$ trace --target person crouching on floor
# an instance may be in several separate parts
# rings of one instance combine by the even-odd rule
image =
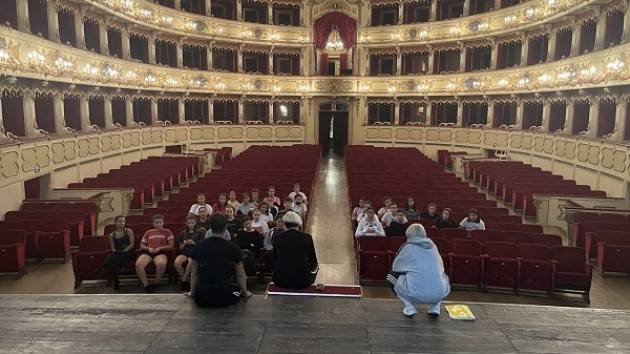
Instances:
[[[224,307],[237,303],[240,297],[251,297],[252,293],[247,290],[247,278],[245,272],[240,248],[236,244],[225,239],[223,235],[227,227],[227,220],[224,215],[216,214],[210,217],[210,224],[212,232],[211,236],[197,243],[190,253],[191,271],[191,291],[188,295],[192,296],[197,305],[201,307]],[[239,288],[233,287],[233,275],[235,275]]]
[[[449,278],[445,273],[442,259],[435,244],[427,236],[424,227],[420,224],[413,224],[406,229],[407,242],[400,249],[393,263],[392,271],[387,277],[387,281],[397,297],[404,304],[403,315],[410,317],[418,313],[414,304],[429,304],[428,314],[433,317],[439,317],[441,302],[450,292]]]

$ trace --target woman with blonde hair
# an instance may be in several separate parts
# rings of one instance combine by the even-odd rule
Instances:
[[[428,314],[433,317],[439,317],[441,302],[450,292],[449,278],[445,273],[442,259],[436,246],[427,236],[424,227],[420,224],[413,224],[406,229],[407,242],[400,248],[393,263],[392,272],[387,276],[387,280],[392,289],[404,306],[403,315],[410,317],[418,313],[414,304],[429,304]]]

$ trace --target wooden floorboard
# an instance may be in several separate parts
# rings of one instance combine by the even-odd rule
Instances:
[[[621,311],[521,305],[469,304],[478,319],[471,322],[450,320],[444,311],[441,319],[430,319],[422,311],[412,319],[402,316],[400,304],[395,300],[256,296],[235,306],[223,309],[198,309],[185,295],[0,295],[0,353],[69,353],[92,352],[125,353],[334,353],[462,353],[628,353],[630,346],[630,311]]]

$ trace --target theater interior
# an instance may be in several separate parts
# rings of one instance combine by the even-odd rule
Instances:
[[[0,318],[0,352],[15,353],[522,353],[630,353],[630,0],[1,0],[0,5]],[[298,185],[307,198],[301,229],[312,236],[319,267],[314,284],[306,289],[283,289],[273,284],[273,250],[258,247],[246,285],[254,295],[226,308],[200,308],[182,289],[175,261],[179,249],[168,250],[165,274],[150,295],[138,280],[136,259],[156,214],[175,235],[187,229],[186,219],[200,192],[219,214],[221,195],[236,191],[237,201],[256,188],[265,199],[271,186],[282,202]],[[385,227],[386,236],[358,235],[355,208],[367,213],[362,202],[391,215],[404,208],[405,225],[422,224],[451,286],[439,317],[427,316],[419,303],[416,316],[402,316],[402,305],[386,281],[408,238]],[[119,281],[104,265],[112,253],[115,222],[121,214],[132,231],[131,258],[121,265]],[[456,224],[444,229],[433,219],[420,216],[432,203],[440,216],[445,208]],[[485,225],[480,230],[459,227],[473,208]],[[457,319],[456,305],[467,305],[475,320]],[[157,269],[151,264],[146,271],[152,280]],[[278,226],[274,209],[268,226]]]

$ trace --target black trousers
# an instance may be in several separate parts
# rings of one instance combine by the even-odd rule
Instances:
[[[204,308],[209,307],[226,307],[238,303],[240,298],[241,293],[238,289],[231,286],[209,286],[199,283],[194,294],[194,300],[197,305]]]
[[[120,272],[120,270],[125,263],[132,261],[134,257],[133,250],[129,251],[117,251],[113,253],[110,257],[108,257],[104,264],[104,268],[108,270],[111,274],[113,279],[117,280]]]

